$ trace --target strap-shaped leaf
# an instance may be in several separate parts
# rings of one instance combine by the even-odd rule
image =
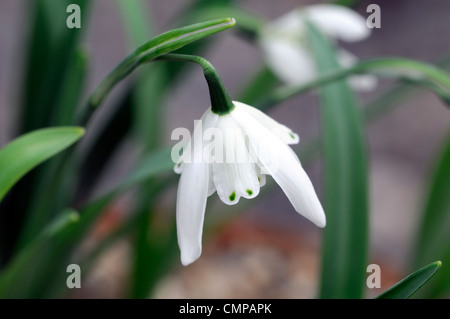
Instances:
[[[88,54],[82,49],[78,49],[73,55],[67,66],[68,70],[62,81],[62,87],[59,93],[53,117],[52,126],[72,125],[76,109],[79,105],[82,95],[84,87],[84,83],[88,68]]]
[[[24,175],[39,164],[57,154],[71,145],[81,138],[84,134],[84,129],[79,127],[59,127],[57,128],[41,129],[24,135],[13,141],[0,150],[0,201],[14,184]]]
[[[405,299],[409,298],[431,278],[441,266],[443,264],[439,261],[436,261],[418,270],[407,277],[400,281],[383,293],[376,298],[378,299]]]
[[[44,127],[53,126],[54,118],[48,115],[62,112],[66,108],[72,108],[71,104],[60,104],[61,100],[70,88],[71,65],[79,42],[82,35],[87,29],[91,0],[63,0],[59,1],[47,0],[37,0],[29,3],[29,8],[26,13],[30,14],[30,38],[27,44],[22,107],[20,125],[23,132],[27,132]],[[73,3],[79,4],[82,15],[82,28],[69,29],[66,23],[67,17],[66,8]]]
[[[327,218],[327,225],[324,231],[322,269],[321,298],[361,298],[363,289],[367,254],[368,232],[368,208],[366,152],[361,116],[356,100],[346,81],[339,81],[319,88],[323,144],[325,180],[325,211]],[[313,26],[309,25],[309,40],[316,59],[318,70],[322,73],[338,70],[339,66],[331,43]]]
[[[449,194],[450,186],[450,134],[443,145],[443,149],[435,165],[432,179],[431,179],[428,197],[425,204],[422,221],[420,224],[418,245],[416,251],[416,264],[424,264],[437,259],[442,260],[445,265],[436,277],[436,279],[426,287],[427,296],[434,297],[440,297],[444,293],[450,291],[450,270],[447,263],[450,259],[450,236],[449,232],[450,218],[450,198]]]

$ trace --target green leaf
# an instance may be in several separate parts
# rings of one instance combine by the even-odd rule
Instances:
[[[430,182],[428,197],[425,204],[422,220],[419,231],[419,239],[417,243],[416,256],[416,264],[422,264],[430,262],[432,260],[440,259],[444,262],[444,266],[441,272],[437,275],[435,280],[428,285],[426,290],[431,297],[438,297],[450,290],[450,270],[447,262],[450,262],[450,236],[449,232],[450,220],[450,198],[449,194],[450,186],[450,134],[446,140],[442,151],[435,164],[433,175]]]
[[[158,232],[152,224],[149,219],[150,215],[145,213],[139,214],[138,234],[135,245],[139,246],[136,250],[133,284],[132,289],[132,298],[148,298],[159,279],[171,269],[178,248],[175,223],[171,222],[170,228]],[[144,227],[146,230],[139,230]],[[154,229],[149,229],[152,225]]]
[[[72,205],[72,195],[74,190],[77,171],[68,165],[74,163],[75,156],[71,154],[65,153],[65,155],[56,157],[49,161],[39,169],[34,181],[32,191],[28,197],[26,217],[22,225],[20,236],[15,247],[21,247],[38,234],[53,217],[65,208]],[[52,126],[70,125],[74,120],[75,111],[80,102],[87,65],[87,56],[83,50],[78,50],[69,63],[68,67],[68,71],[65,76],[53,116]],[[45,199],[53,198],[53,200],[45,200]]]
[[[236,29],[241,32],[252,37],[256,37],[260,31],[264,24],[263,19],[257,16],[253,13],[244,9],[244,8],[235,6],[231,4],[221,3],[212,3],[195,9],[189,16],[189,21],[200,21],[205,20],[216,19],[225,16],[233,16],[236,20]]]
[[[368,237],[368,206],[366,148],[361,115],[355,98],[345,81],[339,81],[320,88],[319,93],[321,103],[320,107],[323,139],[325,182],[325,211],[327,218],[327,225],[324,231],[322,269],[321,298],[361,298],[366,269]],[[311,25],[309,25],[309,40],[317,62],[318,69],[321,73],[333,71],[339,68],[333,48],[328,40]]]
[[[434,169],[433,176],[430,182],[430,188],[424,211],[423,220],[421,226],[419,246],[417,251],[418,257],[418,262],[431,257],[438,251],[442,249],[442,245],[438,245],[441,241],[445,246],[449,240],[444,240],[448,235],[448,229],[444,230],[442,226],[447,225],[450,218],[450,197],[448,192],[450,189],[450,135],[446,140],[441,153],[436,162]]]
[[[408,299],[431,278],[442,265],[441,261],[436,261],[418,270],[407,277],[400,281],[383,293],[376,298],[378,299]]]
[[[19,121],[19,131],[23,133],[47,127],[73,124],[73,111],[77,104],[82,83],[76,83],[83,81],[83,66],[79,69],[79,73],[73,73],[79,65],[78,46],[82,35],[88,28],[89,7],[92,1],[84,0],[37,0],[31,2],[26,13],[30,13],[29,40],[24,49],[26,61],[24,61],[24,85],[21,95],[21,105]],[[49,188],[44,183],[52,178],[48,175],[53,171],[53,166],[58,164],[59,157],[49,161],[25,177],[12,189],[8,199],[2,202],[2,210],[15,212],[14,216],[3,216],[2,222],[9,226],[8,231],[2,233],[3,241],[7,241],[9,247],[16,246],[16,242],[24,220],[33,213],[35,200],[43,190]],[[66,10],[68,5],[74,3],[80,5],[82,28],[69,29],[66,24],[67,14]],[[51,195],[58,201],[62,201],[60,194],[64,194],[63,188],[59,188],[61,193]],[[47,205],[53,209],[54,201],[46,200]],[[2,257],[9,258],[8,253]],[[37,229],[42,230],[42,224]],[[21,200],[27,197],[27,201]]]
[[[63,248],[57,244],[64,238],[64,233],[78,221],[79,215],[71,209],[63,212],[50,224],[44,230],[35,240],[31,242],[22,250],[4,267],[0,273],[0,298],[42,298],[40,286],[49,284],[43,280],[47,267],[59,261],[51,259],[56,248]],[[65,272],[65,268],[56,271]],[[64,283],[59,284],[64,285]]]
[[[63,0],[59,1],[47,0],[37,0],[32,3],[30,31],[30,42],[27,53],[24,94],[21,129],[26,132],[51,125],[52,117],[47,115],[56,113],[58,107],[72,107],[68,105],[56,105],[61,98],[60,93],[64,92],[63,86],[70,70],[69,63],[73,60],[80,37],[84,30],[87,30],[87,20],[90,1],[84,0]],[[82,28],[68,29],[66,23],[67,15],[66,10],[67,6],[74,2],[79,5],[82,13]]]
[[[208,36],[228,29],[234,26],[235,20],[230,18],[221,19],[208,21],[191,25],[181,28],[172,30],[162,34],[152,39],[132,53],[119,64],[103,81],[90,97],[88,105],[81,117],[80,122],[84,124],[88,121],[91,115],[102,102],[115,85],[132,72],[139,66],[148,62],[162,55],[180,48],[188,44]]]
[[[52,126],[71,125],[74,121],[75,112],[80,102],[84,86],[84,82],[88,66],[88,60],[87,53],[81,49],[74,53],[68,64],[68,70],[64,77],[61,90],[59,93],[59,97],[56,103],[54,114],[54,118],[52,122]]]
[[[41,163],[62,151],[80,139],[84,134],[84,130],[79,127],[59,127],[57,128],[41,129],[24,135],[13,141],[0,150],[0,201],[14,184],[23,176],[28,172]]]
[[[137,47],[143,45],[150,37],[154,31],[154,27],[152,24],[153,19],[150,18],[150,9],[143,1],[139,0],[116,0],[117,5],[123,21],[128,36],[127,37],[129,46],[133,47]]]

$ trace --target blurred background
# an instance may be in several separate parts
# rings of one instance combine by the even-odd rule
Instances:
[[[256,200],[229,223],[204,236],[204,253],[198,261],[184,268],[176,256],[173,267],[161,277],[149,298],[313,298],[317,295],[322,231],[296,213],[282,191],[277,187],[269,195]],[[382,288],[367,290],[367,296],[375,296],[409,273],[413,246],[432,164],[447,135],[449,127],[449,114],[437,97],[419,88],[414,96],[367,127],[370,175],[370,263],[380,264],[382,274]],[[381,6],[381,29],[374,29],[367,41],[340,44],[361,59],[394,56],[434,62],[450,51],[447,32],[450,28],[450,2],[445,0],[359,1],[355,8],[364,17],[368,3],[375,3]],[[31,0],[0,0],[0,148],[17,135],[16,123],[24,65],[29,24],[28,16]],[[94,0],[89,16],[82,15],[83,43],[89,57],[89,71],[85,94],[90,93],[110,71],[131,51],[116,0]],[[216,67],[232,97],[236,97],[263,63],[258,47],[232,30],[212,36],[213,40],[202,54]],[[127,296],[133,258],[133,239],[125,235],[101,255],[89,275],[83,277],[82,288],[70,297],[119,298]],[[159,138],[164,146],[174,145],[170,139],[171,131],[179,126],[193,130],[193,120],[199,118],[209,104],[209,95],[200,67],[187,66],[164,102],[163,134]],[[299,134],[303,143],[319,133],[318,102],[315,93],[309,93],[286,101],[270,111],[270,115]],[[114,161],[107,166],[91,197],[105,193],[126,176],[141,147],[130,138],[121,143]],[[174,27],[191,1],[149,1],[145,1],[157,35]],[[320,1],[268,0],[236,0],[235,5],[268,20],[276,18],[292,9]],[[87,247],[119,225],[131,211],[127,208],[133,197],[128,193],[108,208],[83,244]],[[95,126],[111,113],[114,102],[125,94],[128,80],[113,91],[101,112],[96,115],[83,143],[88,145],[96,133]],[[171,187],[161,198],[160,208],[162,219],[173,216],[177,188]],[[322,162],[318,158],[305,167],[320,197],[322,193]],[[381,80],[375,91],[357,94],[364,105],[389,88],[393,83]],[[217,213],[226,214],[228,208],[223,205]],[[216,209],[207,209],[206,215],[216,215]]]

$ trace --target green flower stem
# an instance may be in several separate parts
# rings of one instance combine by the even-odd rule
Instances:
[[[234,105],[223,83],[217,73],[217,72],[211,63],[205,59],[201,57],[192,55],[174,54],[167,54],[156,59],[158,60],[184,61],[196,63],[202,67],[204,72],[204,75],[208,85],[210,94],[212,112],[221,115],[227,114],[234,109]]]
[[[178,49],[190,43],[208,36],[230,28],[234,26],[236,22],[234,18],[224,18],[191,25],[181,28],[172,30],[162,34],[152,39],[132,53],[119,64],[100,84],[90,97],[86,106],[79,117],[78,122],[79,126],[85,126],[95,111],[101,104],[113,88],[119,82],[135,70],[139,66],[167,53]]]
[[[275,91],[269,96],[259,103],[262,107],[262,109],[266,109],[273,105],[310,90],[356,74],[372,74],[380,76],[394,77],[424,86],[435,92],[448,105],[450,101],[450,78],[447,73],[438,68],[433,65],[417,61],[399,58],[381,58],[366,61],[362,61],[352,67],[338,70],[330,72],[308,83],[296,86],[287,87],[283,87]]]

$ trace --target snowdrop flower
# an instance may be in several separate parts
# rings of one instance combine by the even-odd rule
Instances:
[[[239,102],[233,102],[233,109],[225,114],[217,114],[211,108],[206,111],[196,126],[192,137],[184,150],[183,155],[190,154],[192,161],[183,156],[183,161],[175,164],[175,171],[181,174],[178,189],[176,214],[178,238],[182,264],[187,265],[195,261],[201,255],[202,245],[202,233],[207,197],[216,192],[224,204],[235,205],[241,197],[251,199],[258,195],[261,187],[265,184],[266,174],[270,174],[284,192],[296,211],[320,227],[324,227],[326,223],[325,214],[313,187],[298,158],[288,145],[298,143],[300,138],[287,127],[279,123],[255,108]],[[219,146],[213,151],[208,147],[212,144],[207,136],[211,137],[211,132],[222,133],[215,136],[214,140]],[[229,161],[225,158],[230,154],[234,154],[233,159],[245,158],[243,161],[234,160]],[[220,159],[219,153],[225,155]]]
[[[309,21],[325,34],[332,38],[349,42],[355,42],[367,38],[370,34],[370,30],[367,26],[364,18],[352,10],[342,6],[329,4],[317,4],[295,9],[265,25],[262,30],[259,38],[259,42],[266,62],[276,76],[288,85],[300,85],[313,80],[317,75],[314,57],[308,46],[307,39],[307,25],[305,21]],[[355,89],[365,91],[373,89],[377,82],[376,77],[369,75],[357,75],[349,78],[350,83]],[[339,49],[337,57],[341,67],[352,67],[358,60],[353,54],[343,49]]]

